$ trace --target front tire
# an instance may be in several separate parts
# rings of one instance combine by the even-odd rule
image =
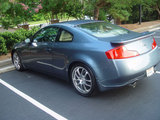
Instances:
[[[97,89],[96,85],[96,81],[93,73],[91,69],[85,65],[83,64],[77,64],[72,67],[70,75],[72,82],[74,88],[78,93],[79,94],[83,96],[91,96],[96,93]]]
[[[21,71],[25,70],[24,69],[24,67],[19,56],[17,52],[14,52],[13,55],[12,60],[13,58],[13,63],[16,69],[16,70]]]

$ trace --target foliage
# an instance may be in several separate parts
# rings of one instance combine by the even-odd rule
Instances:
[[[121,21],[126,20],[128,20],[129,15],[130,17],[130,13],[132,6],[132,5],[131,1],[125,0],[115,0],[111,2],[111,6],[113,6],[109,9],[109,13],[114,17],[112,18],[117,18],[121,20]]]
[[[59,1],[55,0],[42,0],[42,8],[43,6],[42,13],[45,15],[46,19],[52,20],[50,19],[59,19],[59,16],[67,15],[67,16],[76,18],[77,19],[82,19],[84,17],[83,4],[82,0],[57,0]]]
[[[2,40],[2,47],[3,45],[2,49],[0,45],[0,54],[5,54],[12,49],[13,45],[19,42],[21,42],[25,40],[27,38],[28,38],[36,33],[37,30],[38,32],[39,28],[40,27],[33,27],[31,30],[19,29],[16,31],[12,33],[13,32],[6,32],[0,33],[0,44]],[[6,50],[7,48],[7,52]]]
[[[142,19],[143,21],[152,20],[159,18],[160,18],[160,0],[31,0],[0,0],[0,21],[5,28],[12,27],[23,22],[24,23],[30,21],[34,21],[46,19],[48,20],[55,19],[59,19],[65,16],[77,18],[75,19],[84,19],[84,16],[88,15],[91,19],[92,16],[95,20],[107,20],[107,16],[116,20],[120,22],[123,21],[127,21],[131,23],[138,22],[139,12],[139,5],[142,5],[142,11],[143,15]]]
[[[71,16],[77,19],[83,19],[84,17],[84,6],[83,2],[82,2],[79,0],[69,0],[65,2],[67,3],[66,4],[65,7],[63,11],[69,16]]]
[[[84,8],[85,8],[84,13],[89,16],[93,16],[95,20],[102,20],[107,18],[103,17],[106,15],[109,16],[114,19],[119,21],[119,22],[123,21],[127,21],[131,22],[135,21],[137,22],[139,18],[139,5],[142,5],[142,9],[143,17],[142,19],[145,21],[148,20],[152,20],[157,19],[158,14],[160,19],[160,0],[85,0]],[[155,12],[156,10],[157,12],[157,13]]]
[[[63,12],[63,9],[65,4],[65,0],[57,0],[59,1],[55,0],[42,0],[42,4],[43,10],[42,11],[44,14],[49,16],[50,20],[56,18],[54,17],[58,18],[57,17],[60,12]]]
[[[134,2],[133,0],[132,6],[133,6],[131,10],[131,15],[130,13],[129,20],[125,23],[137,23],[139,20],[139,5],[142,5],[142,21],[146,21],[157,20],[159,17],[160,19],[160,13],[158,11],[160,7],[160,1],[158,0],[135,0]]]
[[[0,5],[0,21],[2,25],[5,29],[8,29],[8,27],[12,27],[21,23],[25,23],[31,19],[34,14],[39,12],[40,9],[42,9],[42,7],[39,1],[38,3],[38,0],[32,0],[34,1],[26,0],[10,0],[5,1],[5,2],[1,0]]]
[[[45,16],[41,13],[37,13],[39,14],[35,14],[32,16],[31,17],[29,20],[30,21],[40,21],[45,20],[44,17]]]
[[[7,50],[4,38],[0,36],[0,55],[8,53],[7,52]]]

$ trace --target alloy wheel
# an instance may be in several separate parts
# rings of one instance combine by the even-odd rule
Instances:
[[[17,70],[20,70],[21,66],[20,59],[17,53],[15,52],[13,55],[13,61],[14,65]]]
[[[74,68],[72,74],[72,79],[74,87],[78,90],[77,91],[83,94],[87,94],[91,91],[92,87],[92,83],[93,85],[92,80],[92,79],[91,75],[87,69],[81,66],[78,66]]]

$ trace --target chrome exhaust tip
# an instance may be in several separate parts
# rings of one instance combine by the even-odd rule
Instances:
[[[134,88],[136,87],[136,82],[132,82],[134,83],[132,83],[128,85]]]

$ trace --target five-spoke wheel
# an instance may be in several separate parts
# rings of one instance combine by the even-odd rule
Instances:
[[[12,60],[13,58],[13,63],[16,69],[16,70],[20,71],[24,70],[24,68],[21,62],[21,60],[18,54],[16,53],[18,52],[14,52],[13,55]]]
[[[73,66],[71,71],[71,75],[72,81],[74,87],[78,93],[84,96],[88,96],[92,95],[96,88],[95,85],[96,87],[95,79],[93,73],[90,68],[89,68],[86,66],[82,64],[78,64],[74,66]]]

